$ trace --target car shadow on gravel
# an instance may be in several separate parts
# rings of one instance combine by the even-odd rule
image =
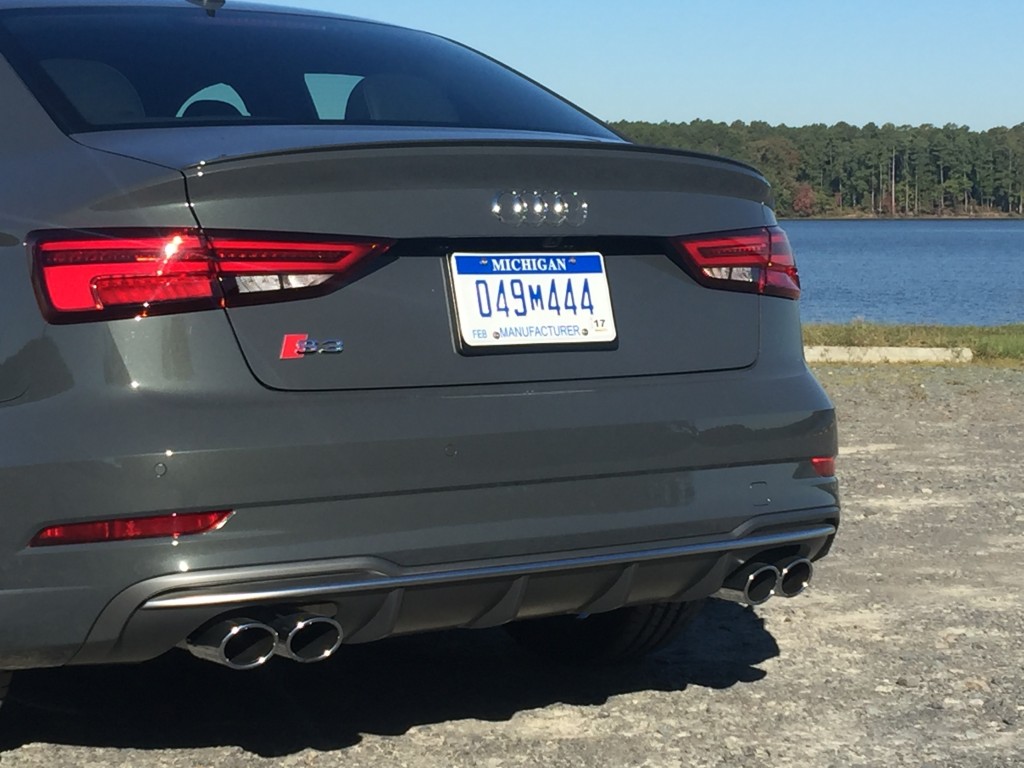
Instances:
[[[0,752],[35,743],[151,750],[234,746],[265,757],[289,755],[310,748],[329,752],[359,743],[362,734],[401,735],[414,726],[464,719],[504,722],[519,712],[561,703],[598,707],[617,695],[652,690],[683,693],[689,685],[720,688],[757,681],[766,674],[755,666],[778,655],[778,645],[753,610],[713,598],[678,642],[636,666],[605,669],[556,667],[539,662],[519,649],[502,630],[445,632],[348,647],[326,663],[304,666],[275,659],[257,671],[238,673],[176,652],[142,665],[31,671],[18,673],[0,714]]]

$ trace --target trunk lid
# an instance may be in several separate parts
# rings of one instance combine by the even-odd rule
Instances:
[[[695,372],[745,367],[757,360],[759,297],[702,288],[670,256],[667,237],[765,226],[770,190],[761,176],[745,166],[715,158],[622,145],[565,142],[449,141],[294,150],[218,160],[185,169],[191,203],[200,226],[215,238],[218,231],[384,239],[395,242],[386,253],[368,260],[337,290],[311,298],[227,309],[229,317],[252,373],[266,386],[287,390],[333,390],[567,380]],[[552,345],[543,328],[561,329]]]

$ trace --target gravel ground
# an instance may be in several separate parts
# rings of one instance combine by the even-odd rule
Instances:
[[[4,768],[27,766],[417,766],[768,766],[962,766],[969,768],[1024,766],[1024,597],[1020,567],[1024,560],[1024,407],[1024,370],[971,367],[817,367],[840,412],[845,516],[837,547],[821,565],[810,593],[790,601],[774,600],[755,611],[714,599],[680,642],[636,669],[588,672],[542,667],[518,651],[500,631],[442,633],[357,648],[315,668],[276,663],[249,675],[233,673],[175,654],[136,668],[50,670],[19,674],[0,718],[0,762]]]

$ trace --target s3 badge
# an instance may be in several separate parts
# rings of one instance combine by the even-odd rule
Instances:
[[[318,340],[312,338],[307,334],[285,334],[282,341],[280,359],[285,360],[298,359],[313,355],[328,354],[341,354],[344,350],[344,342],[338,339]]]

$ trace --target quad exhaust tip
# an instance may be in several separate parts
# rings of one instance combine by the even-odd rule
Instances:
[[[783,561],[775,565],[761,562],[750,562],[729,576],[724,582],[719,596],[752,606],[761,605],[774,595],[791,598],[801,594],[808,586],[813,575],[813,563],[807,558],[801,557]]]
[[[278,641],[278,636],[274,629],[262,622],[247,618],[234,618],[217,622],[189,637],[184,646],[195,656],[237,670],[253,669],[262,665],[273,655]]]
[[[813,566],[810,560],[806,558],[799,558],[790,562],[781,568],[778,583],[775,590],[780,596],[790,598],[801,594],[808,586],[813,575]]]
[[[332,618],[313,614],[304,613],[281,617],[272,622],[278,638],[273,652],[278,655],[300,663],[313,663],[327,659],[340,647],[343,637],[342,626]]]
[[[777,583],[780,577],[780,572],[775,566],[764,563],[749,563],[728,577],[723,584],[723,596],[753,606],[763,604],[773,595]]]
[[[308,613],[298,613],[278,617],[268,622],[244,617],[237,617],[221,620],[201,629],[186,640],[184,646],[193,656],[237,670],[249,670],[263,665],[275,654],[300,663],[311,663],[327,659],[340,647],[343,637],[342,626],[332,618]]]

